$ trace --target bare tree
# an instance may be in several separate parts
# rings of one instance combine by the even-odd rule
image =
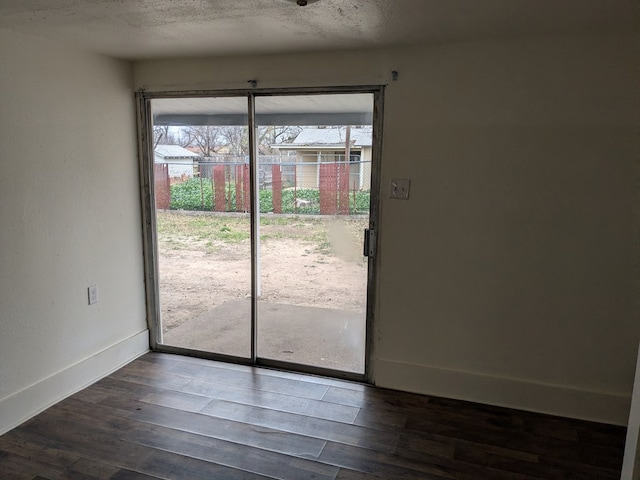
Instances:
[[[209,157],[215,154],[222,145],[221,141],[222,139],[220,127],[207,125],[205,126],[190,126],[183,130],[182,141],[183,146],[193,145],[197,147],[203,156]]]
[[[238,155],[248,155],[248,127],[244,126],[227,126],[225,127],[221,127],[221,134],[224,140],[225,146],[229,147],[230,153]]]
[[[298,126],[270,126],[266,127],[259,127],[258,132],[258,146],[260,153],[268,154],[274,153],[270,145],[289,142],[296,138],[298,134],[302,131],[302,128]]]
[[[159,144],[175,144],[184,147],[193,146],[197,147],[201,154],[208,158],[216,153],[223,147],[227,147],[230,153],[237,155],[248,155],[248,126],[199,126],[193,125],[178,129],[176,134],[172,133],[169,126],[154,126],[153,130],[154,138],[154,148]],[[273,153],[272,145],[291,141],[299,134],[302,128],[297,126],[265,126],[258,128],[257,142],[259,153],[264,154],[269,154]]]
[[[159,126],[155,125],[157,126],[153,126],[153,139],[154,149],[159,144],[167,144],[169,139],[170,134],[169,130],[169,126]]]
[[[185,128],[180,128],[178,131],[177,142],[181,147],[186,148],[194,143],[194,138],[191,131],[189,127]]]
[[[193,140],[189,134],[185,134],[184,130],[177,127],[172,128],[172,127],[164,125],[160,126],[156,124],[153,128],[154,149],[158,144],[169,145],[178,145],[185,147],[191,144]]]

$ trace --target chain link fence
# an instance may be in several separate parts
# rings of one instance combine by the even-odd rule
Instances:
[[[346,162],[344,155],[315,154],[293,156],[263,155],[258,156],[257,183],[260,209],[261,213],[292,214],[349,215],[368,214],[369,210],[371,173],[371,161],[363,160],[360,155],[354,155]],[[219,155],[188,163],[164,163],[154,165],[156,209],[191,210],[225,212],[248,212],[250,207],[249,157],[230,155]]]

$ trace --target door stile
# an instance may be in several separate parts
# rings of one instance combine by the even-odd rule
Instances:
[[[139,177],[141,192],[141,209],[143,225],[143,253],[147,326],[150,333],[150,348],[155,350],[163,341],[160,320],[159,293],[159,285],[157,280],[158,264],[156,225],[154,210],[155,200],[153,157],[153,143],[151,139],[152,125],[150,100],[143,90],[138,90],[136,94],[137,126],[138,133]]]
[[[377,255],[379,251],[380,225],[378,221],[380,209],[381,187],[382,144],[384,93],[384,86],[380,86],[374,93],[373,118],[373,123],[371,183],[370,188],[371,196],[369,229],[374,232],[372,249],[375,254],[367,257],[368,266],[366,320],[365,327],[366,331],[365,348],[365,365],[364,380],[369,383],[374,383],[374,364],[373,359],[375,354],[376,322],[374,317],[376,310],[376,287],[377,283],[376,268],[378,261]]]
[[[249,148],[250,208],[251,250],[251,363],[255,364],[257,360],[257,323],[259,288],[259,247],[260,249],[259,217],[258,194],[257,189],[258,187],[257,176],[258,167],[257,162],[257,127],[255,119],[255,96],[249,92],[248,97],[248,132]]]

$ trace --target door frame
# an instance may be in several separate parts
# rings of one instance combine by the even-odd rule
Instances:
[[[367,291],[365,321],[365,368],[362,374],[261,358],[256,355],[257,327],[256,323],[257,307],[256,285],[257,277],[255,267],[257,251],[256,224],[259,216],[255,208],[251,208],[250,215],[252,237],[251,242],[252,284],[251,354],[248,358],[172,346],[163,344],[160,317],[160,298],[158,276],[158,253],[155,208],[153,139],[152,134],[151,101],[155,99],[171,98],[224,97],[246,97],[249,133],[251,205],[255,202],[257,183],[255,178],[257,163],[255,139],[255,98],[266,96],[285,96],[327,94],[369,93],[373,95],[373,123],[369,225],[369,229],[379,233],[380,186],[384,92],[384,85],[358,86],[292,88],[224,90],[149,91],[141,89],[136,92],[136,108],[142,221],[145,292],[147,323],[150,333],[150,347],[152,351],[185,355],[214,360],[279,369],[373,383],[373,358],[375,347],[374,334],[378,254],[368,255],[367,270]],[[377,252],[379,234],[372,237],[374,242],[372,251]]]

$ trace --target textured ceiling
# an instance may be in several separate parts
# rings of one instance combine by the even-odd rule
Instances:
[[[297,6],[295,0],[0,0],[0,27],[69,43],[81,48],[115,57],[135,60],[191,56],[320,51],[444,43],[488,39],[621,31],[638,31],[638,0],[315,0],[305,7]]]

